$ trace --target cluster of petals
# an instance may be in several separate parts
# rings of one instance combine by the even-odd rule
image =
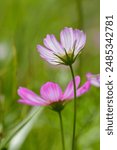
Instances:
[[[54,65],[61,64],[69,65],[72,64],[75,60],[78,54],[79,54],[81,50],[84,46],[86,42],[86,36],[84,32],[80,30],[77,29],[73,29],[71,28],[66,27],[61,31],[60,36],[60,43],[53,34],[49,35],[49,33],[44,39],[43,44],[44,42],[44,46],[40,45],[37,45],[37,49],[40,54],[41,57],[48,62]]]
[[[97,87],[100,87],[100,74],[96,74],[88,73],[86,75],[87,79],[90,83],[91,84]]]
[[[40,96],[35,93],[32,91],[26,88],[20,87],[18,90],[18,94],[20,97],[19,101],[18,102],[29,105],[36,106],[45,106],[50,105],[57,102],[60,103],[58,102],[63,102],[63,103],[72,99],[73,99],[74,95],[74,90],[73,81],[70,81],[66,88],[64,92],[62,92],[62,90],[58,84],[53,82],[48,82],[43,85],[42,86],[40,90]],[[90,88],[90,83],[91,82],[87,81],[79,88],[78,89],[80,82],[80,78],[81,77],[77,76],[75,78],[76,90],[77,88],[76,93],[78,98],[80,96],[89,90]]]

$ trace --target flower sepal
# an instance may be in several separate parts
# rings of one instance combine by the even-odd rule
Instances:
[[[63,62],[60,62],[60,64],[68,65],[69,66],[73,64],[75,60],[74,55],[71,53],[67,54],[67,53],[66,51],[66,55],[62,56],[55,55]]]
[[[65,104],[64,106],[63,102],[59,101],[57,102],[55,102],[50,105],[51,106],[51,110],[58,112],[61,112],[64,108]]]

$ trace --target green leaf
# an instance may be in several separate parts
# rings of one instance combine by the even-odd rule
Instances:
[[[27,117],[28,118],[26,118],[20,123],[18,123],[20,124],[16,126],[16,128],[11,131],[1,142],[1,144],[0,149],[5,148],[3,147],[7,146],[7,145],[10,141],[10,146],[12,150],[16,148],[17,145],[17,150],[19,146],[20,147],[23,142],[33,126],[33,125],[37,119],[38,117],[41,113],[43,109],[42,107],[35,107],[33,108],[32,109]],[[19,139],[20,136],[20,141]],[[22,134],[22,138],[21,136]]]

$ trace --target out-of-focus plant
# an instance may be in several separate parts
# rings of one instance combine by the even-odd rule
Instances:
[[[10,143],[11,141],[10,146],[10,150],[12,146],[13,148],[12,150],[14,149],[15,150],[14,147],[17,149],[19,148],[17,147],[21,147],[21,143],[23,142],[22,140],[26,138],[26,133],[27,135],[28,133],[32,127],[32,123],[33,125],[38,118],[41,113],[43,108],[37,107],[36,108],[32,108],[32,109],[27,117],[21,122],[13,129],[1,140],[0,145],[0,149],[5,149],[5,148],[7,149],[9,141]],[[23,134],[22,133],[25,133],[25,135],[22,136],[24,137],[19,136]],[[19,142],[19,144],[15,145],[15,141],[16,143]],[[20,138],[22,139],[17,139]],[[16,141],[17,140],[19,141]]]

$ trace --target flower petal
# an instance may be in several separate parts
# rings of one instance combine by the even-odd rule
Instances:
[[[41,57],[50,63],[56,65],[62,62],[58,57],[54,55],[54,53],[50,50],[40,45],[37,45],[37,49],[40,54]]]
[[[46,105],[47,103],[47,102],[36,94],[30,90],[26,88],[20,87],[18,90],[18,94],[21,98],[22,99],[18,101],[26,104],[29,104],[32,105],[30,104],[35,105]]]
[[[56,102],[60,100],[61,100],[62,95],[62,91],[58,84],[52,82],[48,82],[42,86],[40,92],[42,98],[46,100],[50,103]]]
[[[72,99],[74,96],[74,88],[73,81],[74,80],[70,81],[63,95],[62,100],[68,99]],[[76,89],[77,89],[80,83],[80,77],[78,76],[75,77]]]
[[[73,50],[74,42],[74,38],[73,29],[71,28],[66,27],[61,31],[60,36],[60,40],[62,45],[67,52],[67,53],[71,52],[72,48]]]
[[[89,80],[91,84],[97,87],[100,87],[100,74],[97,74],[95,75],[91,73],[87,73],[86,76],[88,80]]]
[[[42,105],[31,101],[30,101],[22,99],[18,100],[19,103],[22,103],[27,105],[36,106],[40,106]]]
[[[88,90],[89,92],[90,86],[91,85],[89,81],[87,81],[78,89],[77,90],[77,97],[78,97],[87,92]]]
[[[65,53],[60,43],[58,42],[53,34],[49,35],[48,34],[44,40],[44,44],[47,48],[51,50],[56,54],[60,55],[64,55]]]
[[[74,51],[75,57],[79,52],[84,46],[86,42],[86,36],[84,32],[76,29],[74,31],[74,37],[75,49],[75,53]]]

